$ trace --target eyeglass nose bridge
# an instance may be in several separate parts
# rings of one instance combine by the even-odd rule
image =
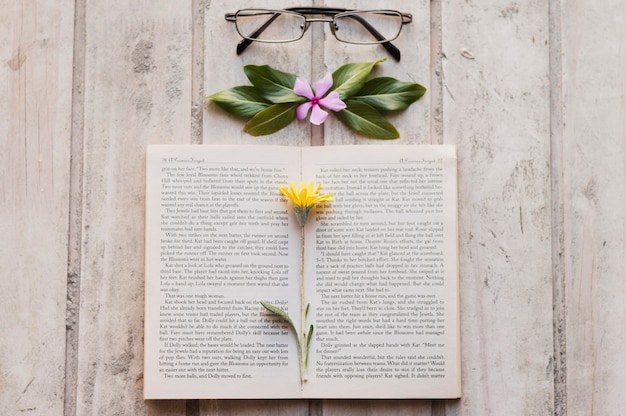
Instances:
[[[328,23],[331,31],[332,35],[336,37],[336,33],[335,33],[338,28],[335,22],[335,16],[329,17],[322,17],[312,18],[304,17],[304,23],[302,26],[302,36],[309,28],[311,23],[319,22],[324,23]]]
[[[302,36],[309,28],[311,23],[321,22],[322,23],[329,23],[330,29],[332,34],[334,35],[335,33],[336,26],[334,17],[322,17],[312,18],[304,17],[304,23],[301,25],[302,29]]]
[[[305,21],[306,23],[317,22],[326,22],[331,23],[335,20],[334,19],[333,17],[325,17],[313,18],[309,18],[305,17]]]

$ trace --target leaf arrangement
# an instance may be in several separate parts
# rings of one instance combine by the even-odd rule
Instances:
[[[368,78],[373,68],[384,59],[373,62],[345,64],[332,73],[333,84],[330,90],[338,93],[339,97],[346,105],[345,109],[332,113],[347,127],[367,137],[378,139],[395,139],[399,137],[399,133],[383,114],[389,112],[404,110],[424,95],[427,89],[416,83],[399,81],[390,77]],[[298,76],[274,69],[267,65],[260,66],[246,65],[244,72],[252,85],[234,87],[206,97],[229,113],[247,120],[243,131],[255,136],[272,134],[289,125],[296,117],[296,109],[310,99],[294,94],[294,85]]]

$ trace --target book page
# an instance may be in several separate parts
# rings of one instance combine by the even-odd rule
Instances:
[[[147,161],[146,234],[145,399],[296,397],[300,395],[299,370],[294,336],[285,324],[262,308],[260,301],[269,302],[294,314],[299,311],[300,230],[276,186],[300,175],[300,152],[298,148],[267,146],[179,146],[157,145],[149,147]]]
[[[309,397],[334,398],[448,398],[460,396],[460,355],[459,322],[456,150],[453,146],[335,146],[303,149],[303,177],[323,183],[322,193],[333,193],[335,200],[316,212],[315,218],[306,226],[306,297],[311,306],[308,319],[316,326],[309,357],[309,380],[304,394]]]

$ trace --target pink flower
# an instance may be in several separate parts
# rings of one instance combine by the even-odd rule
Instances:
[[[302,121],[307,115],[310,109],[312,108],[310,119],[311,124],[319,125],[323,123],[328,116],[328,112],[324,111],[322,107],[335,111],[340,111],[346,108],[346,104],[339,98],[339,94],[335,91],[330,92],[325,98],[324,95],[331,88],[333,81],[331,74],[327,74],[323,79],[315,83],[315,94],[312,90],[310,85],[304,78],[298,77],[295,82],[293,90],[294,94],[305,97],[310,100],[298,106],[296,112],[297,118]]]

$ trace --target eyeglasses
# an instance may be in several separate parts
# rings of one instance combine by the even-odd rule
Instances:
[[[398,62],[400,58],[400,50],[390,42],[398,37],[404,24],[412,23],[412,15],[392,10],[355,10],[334,8],[300,7],[293,7],[282,10],[262,9],[242,9],[234,13],[226,13],[225,20],[235,23],[237,32],[243,39],[237,46],[237,54],[241,54],[252,42],[281,43],[296,41],[302,38],[312,22],[328,22],[332,33],[338,41],[353,44],[381,44]]]

